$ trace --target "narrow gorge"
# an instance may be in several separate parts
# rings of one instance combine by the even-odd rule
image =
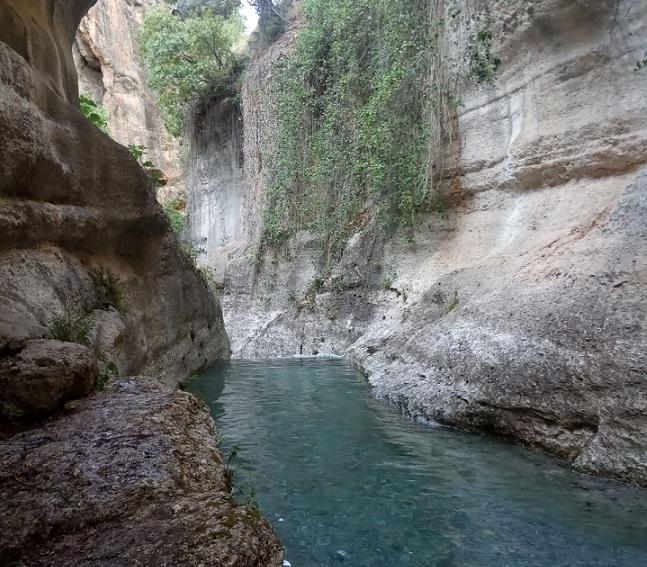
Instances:
[[[245,77],[240,114],[218,103],[200,115],[198,131],[191,134],[187,180],[189,233],[201,252],[200,261],[216,272],[234,357],[250,358],[330,353],[348,357],[366,374],[377,396],[396,404],[413,417],[507,436],[567,458],[577,469],[645,484],[647,480],[645,371],[647,250],[645,153],[647,76],[635,67],[645,47],[647,13],[641,3],[594,1],[573,3],[558,1],[486,3],[491,49],[501,63],[493,82],[471,81],[464,55],[480,21],[478,2],[446,3],[449,25],[441,29],[447,76],[455,72],[457,106],[447,135],[444,181],[439,188],[443,210],[419,213],[412,239],[402,230],[387,234],[376,217],[377,204],[367,197],[344,237],[344,247],[333,262],[322,261],[322,237],[312,230],[289,227],[289,235],[277,249],[263,247],[263,216],[280,122],[274,79],[298,43],[300,21],[252,61]],[[302,196],[294,194],[287,206],[292,208]]]
[[[637,565],[646,560],[647,467],[647,4],[630,0],[251,0],[0,0],[0,563],[10,565],[193,565],[270,566],[337,565]]]

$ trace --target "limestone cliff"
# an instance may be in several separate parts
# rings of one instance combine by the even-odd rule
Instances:
[[[219,304],[212,298],[208,288],[179,247],[157,202],[147,175],[123,147],[97,130],[79,111],[71,49],[73,36],[71,9],[54,2],[54,18],[60,18],[66,27],[56,27],[43,3],[33,1],[20,8],[11,2],[2,6],[1,94],[3,110],[0,119],[3,141],[0,151],[1,232],[0,291],[0,333],[2,344],[47,336],[53,319],[71,304],[98,307],[91,269],[100,268],[115,275],[124,300],[123,314],[114,309],[95,309],[92,313],[98,346],[113,357],[121,373],[146,373],[159,375],[172,384],[215,359],[228,356],[229,348]]]
[[[174,388],[189,373],[230,353],[219,304],[191,262],[185,257],[160,208],[147,175],[122,146],[99,131],[80,114],[72,49],[76,27],[93,0],[6,0],[0,4],[0,433],[1,564],[6,565],[268,565],[281,565],[282,545],[256,510],[238,506],[233,499],[211,417],[193,397]],[[91,307],[92,349],[72,341],[50,340],[52,322],[72,301],[80,313]],[[121,374],[147,373],[151,378],[112,378],[101,393],[96,392],[98,351],[115,360]],[[105,304],[91,268],[112,274],[107,287],[120,289],[120,311]]]
[[[635,71],[647,39],[647,6],[639,2],[541,0],[520,11],[513,1],[502,5],[492,28],[492,50],[503,63],[493,84],[460,84],[454,143],[447,147],[449,169],[443,192],[447,209],[421,218],[412,244],[399,235],[388,238],[371,222],[365,224],[349,240],[341,260],[321,282],[316,267],[317,243],[312,234],[302,231],[281,250],[256,255],[266,185],[263,141],[275,135],[269,77],[290,50],[299,29],[293,29],[253,62],[243,92],[245,185],[234,190],[241,197],[230,201],[231,175],[188,187],[191,231],[204,250],[203,262],[219,262],[225,316],[235,356],[257,357],[324,352],[346,355],[365,371],[378,396],[399,405],[409,415],[508,436],[567,458],[579,469],[647,484],[647,289],[647,173],[643,170],[647,160],[647,74]],[[198,160],[227,161],[214,145],[203,154],[196,145]],[[219,210],[204,209],[204,203],[218,203]],[[454,3],[469,13],[469,1]],[[231,238],[218,240],[226,225]],[[228,141],[219,142],[229,155]]]
[[[148,88],[139,55],[137,37],[139,27],[147,10],[159,3],[159,0],[103,0],[95,5],[82,20],[73,45],[74,60],[79,76],[79,90],[88,94],[107,110],[111,135],[122,145],[142,145],[146,147],[146,158],[162,171],[168,180],[168,184],[159,190],[159,198],[163,201],[184,196],[184,182],[180,159],[180,142],[166,131],[157,106],[155,96]]]

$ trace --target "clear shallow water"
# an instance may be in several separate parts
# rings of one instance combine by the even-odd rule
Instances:
[[[225,454],[234,446],[240,447],[234,466],[238,490],[249,492],[252,481],[260,509],[272,524],[286,548],[286,558],[294,567],[346,565],[350,566],[527,567],[543,566],[630,567],[647,566],[647,492],[575,474],[552,459],[507,443],[442,428],[415,424],[371,397],[366,381],[342,360],[303,360],[231,361],[207,370],[190,388],[210,406],[223,440]]]

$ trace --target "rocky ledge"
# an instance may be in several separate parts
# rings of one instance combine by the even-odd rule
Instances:
[[[157,380],[139,377],[120,379],[107,387],[106,391],[85,399],[68,402],[61,415],[41,427],[10,436],[0,447],[0,565],[51,566],[55,565],[132,566],[198,565],[265,566],[282,565],[282,546],[268,524],[255,509],[237,505],[230,493],[225,466],[219,453],[217,436],[212,419],[203,405],[190,394],[161,385]]]

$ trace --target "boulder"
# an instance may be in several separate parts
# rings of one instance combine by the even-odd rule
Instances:
[[[62,406],[66,401],[86,396],[94,390],[98,374],[98,367],[95,354],[88,348],[83,345],[52,340],[32,340],[24,343],[18,351],[9,353],[0,360],[0,417],[7,419],[47,416]]]

